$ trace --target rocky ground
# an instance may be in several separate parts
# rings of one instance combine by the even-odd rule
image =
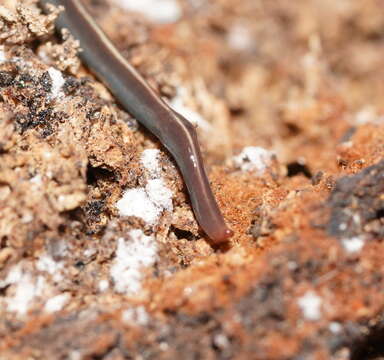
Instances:
[[[229,244],[215,249],[195,222],[184,185],[175,163],[163,146],[116,103],[108,91],[77,59],[78,43],[68,32],[59,37],[52,32],[56,11],[43,16],[35,0],[0,0],[0,274],[0,359],[301,359],[382,359],[384,355],[384,267],[382,263],[384,224],[384,17],[382,0],[338,1],[320,0],[207,0],[159,1],[145,13],[132,7],[133,1],[87,0],[91,12],[130,62],[170,104],[196,124],[214,192],[234,235]]]

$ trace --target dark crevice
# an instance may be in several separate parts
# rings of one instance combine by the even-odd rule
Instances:
[[[384,328],[380,328],[378,329],[373,329],[364,339],[360,341],[355,343],[352,348],[351,355],[351,360],[376,360],[384,358]]]
[[[108,180],[115,180],[115,174],[111,171],[107,169],[100,167],[93,167],[90,165],[88,165],[86,177],[87,177],[87,183],[88,185],[92,185],[96,184],[99,179]]]
[[[308,167],[304,164],[300,164],[299,162],[292,162],[287,165],[288,174],[286,175],[289,177],[293,177],[301,174],[310,179],[312,178],[312,174]]]
[[[0,288],[0,297],[6,296],[6,292],[7,290],[10,286],[10,284],[5,285],[4,287]]]
[[[376,215],[375,217],[376,219],[380,219],[384,217],[384,208],[382,208],[376,211]]]
[[[234,107],[234,106],[229,109],[230,110],[230,114],[234,117],[239,117],[245,115],[246,111],[244,108],[239,106],[240,107]]]
[[[173,231],[175,235],[180,241],[180,239],[195,240],[196,238],[196,236],[192,233],[190,231],[179,229],[175,227],[172,226],[171,229],[172,233]]]
[[[301,130],[296,124],[292,123],[285,123],[285,126],[289,136],[296,136],[300,134]]]

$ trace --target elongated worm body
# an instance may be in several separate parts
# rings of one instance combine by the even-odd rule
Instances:
[[[189,121],[171,109],[145,81],[139,73],[128,63],[98,26],[79,0],[39,0],[43,4],[51,3],[57,6],[62,5],[66,10],[58,17],[57,28],[68,28],[79,41],[82,49],[80,56],[91,70],[110,90],[121,105],[143,125],[157,137],[170,152],[176,161],[182,174],[188,190],[196,218],[203,230],[214,243],[225,242],[233,233],[226,225],[211,189],[204,167],[195,128]]]

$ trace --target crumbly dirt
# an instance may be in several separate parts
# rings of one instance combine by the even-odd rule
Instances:
[[[35,0],[24,1],[0,0],[0,359],[273,359],[327,359],[344,360],[381,359],[384,355],[384,266],[382,261],[384,228],[384,15],[381,1],[251,0],[179,1],[183,16],[172,24],[159,24],[144,15],[124,10],[111,0],[85,1],[93,15],[122,53],[171,105],[178,101],[194,115],[199,114],[198,132],[212,187],[227,222],[236,233],[227,245],[214,248],[194,219],[186,190],[174,160],[159,142],[117,103],[104,85],[82,64],[77,55],[80,45],[68,32],[54,34],[55,7],[43,15]],[[128,191],[149,192],[149,185],[160,182],[172,195],[171,205],[147,205],[160,211],[153,223],[140,214],[141,201],[127,203],[137,211],[121,216],[118,205]],[[274,152],[258,169],[249,170],[250,162],[239,165],[233,157],[252,145]],[[144,166],[143,155],[157,153],[155,169]]]

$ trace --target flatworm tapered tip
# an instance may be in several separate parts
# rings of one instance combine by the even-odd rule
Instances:
[[[225,232],[225,238],[227,239],[233,236],[234,234],[234,232],[230,229],[226,229]]]
[[[234,234],[234,233],[231,229],[227,228],[226,228],[215,234],[215,236],[212,236],[211,239],[215,244],[219,244],[222,243],[227,242],[229,238],[231,238]]]

